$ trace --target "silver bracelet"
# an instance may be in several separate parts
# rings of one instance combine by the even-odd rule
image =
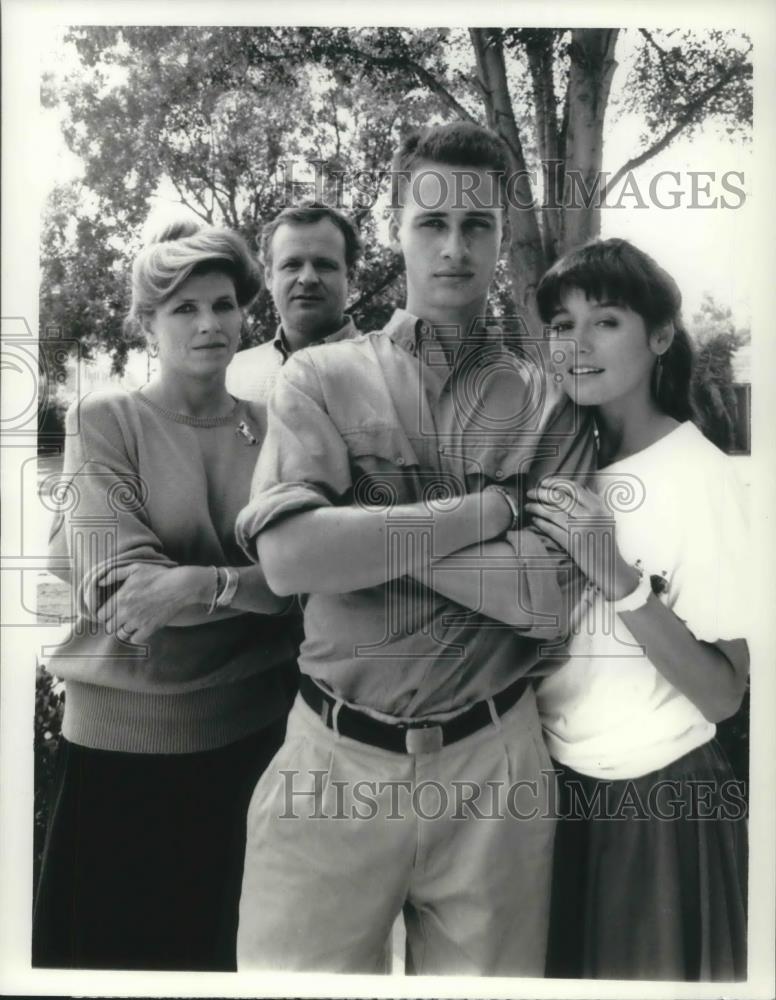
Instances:
[[[485,489],[497,492],[502,496],[510,511],[511,517],[511,521],[506,531],[514,531],[518,529],[520,522],[520,509],[514,497],[503,487],[497,484],[489,484]]]
[[[235,568],[229,567],[221,567],[222,571],[225,573],[226,581],[221,592],[217,597],[214,605],[218,608],[225,608],[230,607],[238,588],[239,582],[239,573]]]
[[[216,607],[220,586],[220,577],[218,568],[214,565],[209,568],[212,569],[215,577],[214,584],[214,590],[212,598],[207,610],[207,615],[212,615]]]

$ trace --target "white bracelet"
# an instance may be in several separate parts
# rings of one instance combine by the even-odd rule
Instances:
[[[638,585],[632,592],[626,595],[622,599],[608,602],[616,613],[629,612],[634,611],[644,606],[647,602],[652,593],[650,577],[644,573],[640,578]]]

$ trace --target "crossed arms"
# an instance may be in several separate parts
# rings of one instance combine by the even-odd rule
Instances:
[[[269,406],[267,435],[254,478],[251,504],[239,515],[237,527],[238,539],[251,557],[260,561],[270,586],[277,594],[312,593],[343,593],[378,585],[406,574],[455,602],[538,638],[555,638],[566,630],[572,562],[566,553],[531,530],[512,532],[501,541],[511,519],[510,507],[497,492],[486,490],[465,495],[456,506],[428,501],[391,507],[389,519],[384,508],[340,504],[352,488],[350,456],[345,441],[327,411],[311,363],[296,357],[285,367]],[[566,448],[559,447],[536,476],[573,464],[590,469],[593,451],[569,434]],[[388,552],[388,533],[403,539]]]

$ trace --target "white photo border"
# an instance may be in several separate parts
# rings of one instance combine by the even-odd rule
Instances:
[[[772,628],[776,606],[775,544],[776,476],[772,439],[776,416],[776,338],[773,333],[775,252],[773,177],[776,166],[776,7],[767,0],[739,0],[734,5],[716,0],[662,0],[623,3],[616,0],[528,0],[477,3],[424,0],[367,6],[351,0],[334,4],[289,0],[281,6],[256,0],[167,0],[85,0],[4,0],[2,42],[2,315],[3,339],[35,342],[38,325],[38,249],[42,193],[34,187],[42,37],[52,25],[105,24],[275,24],[281,15],[287,25],[351,24],[411,26],[505,24],[583,26],[731,28],[749,33],[754,42],[755,166],[751,187],[758,204],[758,231],[750,264],[754,276],[752,370],[752,517],[757,543],[754,559],[750,787],[750,978],[746,983],[679,984],[515,979],[199,973],[138,973],[32,969],[29,963],[32,886],[34,672],[29,661],[38,630],[7,624],[13,617],[13,586],[3,586],[2,668],[0,688],[0,881],[3,887],[0,917],[0,991],[3,995],[313,997],[640,997],[773,997],[776,882],[774,800],[776,784],[776,739]],[[25,554],[19,538],[23,512],[21,478],[24,463],[35,456],[35,441],[4,433],[0,455],[4,516],[2,577],[7,584]],[[12,377],[3,370],[3,389],[15,391]]]

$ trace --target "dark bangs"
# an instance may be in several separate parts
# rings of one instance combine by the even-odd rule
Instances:
[[[547,324],[563,307],[563,299],[574,290],[582,291],[589,300],[610,302],[627,307],[641,316],[649,327],[658,326],[674,318],[681,309],[681,295],[673,279],[647,255],[623,239],[608,239],[589,243],[564,255],[542,278],[537,289],[537,306],[542,321]]]

